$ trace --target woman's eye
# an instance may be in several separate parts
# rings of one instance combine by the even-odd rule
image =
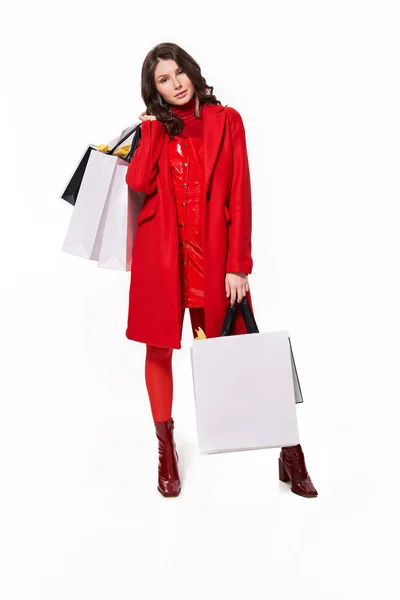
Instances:
[[[184,73],[184,71],[185,70],[181,69],[178,74]],[[164,78],[161,80],[161,84],[162,83],[167,79],[169,78]]]

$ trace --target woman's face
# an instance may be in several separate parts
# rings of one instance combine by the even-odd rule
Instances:
[[[166,60],[160,60],[157,65],[154,73],[156,88],[165,101],[172,105],[183,105],[190,101],[193,97],[195,90],[194,86],[182,68],[178,67],[177,63],[171,59]],[[182,92],[187,92],[180,97],[176,95]]]

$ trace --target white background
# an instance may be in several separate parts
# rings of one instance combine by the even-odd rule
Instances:
[[[324,1],[151,3],[89,1],[3,3],[1,19],[1,199],[0,242],[1,260],[0,595],[4,600],[199,599],[301,598],[312,600],[382,596],[386,599],[398,597],[396,550],[390,544],[398,538],[399,282],[400,36],[397,2]],[[58,198],[87,143],[107,143],[145,110],[140,94],[140,72],[145,55],[155,44],[171,40],[186,49],[197,61],[218,99],[240,111],[246,128],[253,192],[253,273],[249,278],[259,330],[289,330],[305,402],[297,407],[302,449],[319,498],[304,499],[278,480],[278,449],[205,456],[197,451],[189,351],[191,331],[186,319],[182,350],[174,352],[174,414],[183,490],[178,499],[164,499],[157,491],[157,446],[144,379],[144,345],[125,339],[130,274],[99,269],[95,263],[60,252],[73,208]]]

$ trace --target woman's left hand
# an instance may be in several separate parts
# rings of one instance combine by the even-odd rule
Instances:
[[[230,297],[230,303],[232,307],[236,300],[237,297],[238,302],[241,302],[247,291],[249,291],[249,286],[247,276],[245,273],[226,273],[225,282],[225,288],[227,297],[231,296]]]

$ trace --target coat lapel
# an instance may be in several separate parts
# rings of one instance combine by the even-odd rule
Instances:
[[[204,190],[207,200],[209,199],[208,190],[212,174],[221,144],[226,120],[226,112],[222,105],[209,104],[205,104],[202,110],[203,116],[204,153]]]

